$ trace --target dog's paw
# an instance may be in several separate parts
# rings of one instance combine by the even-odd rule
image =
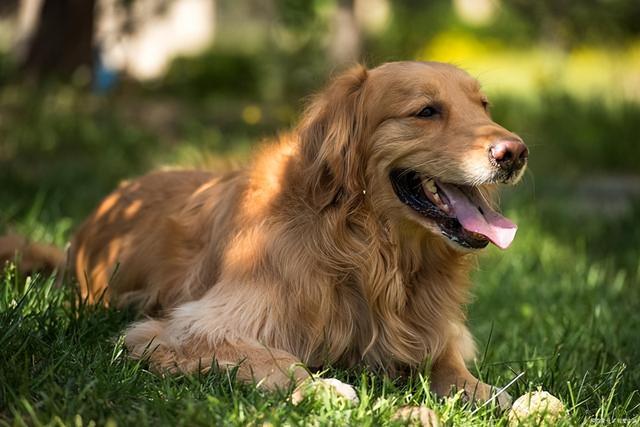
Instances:
[[[499,389],[484,383],[479,382],[475,386],[471,387],[468,386],[464,388],[462,396],[463,400],[473,402],[476,407],[480,407],[485,405],[489,406],[491,400],[502,411],[506,411],[510,409],[512,404],[512,398],[505,390],[498,394]]]
[[[500,409],[501,411],[505,411],[509,410],[512,406],[513,399],[512,398],[509,393],[505,391],[498,395],[496,399],[497,401],[497,405]]]
[[[309,379],[300,384],[294,391],[291,396],[291,402],[296,405],[302,401],[305,397],[319,393],[330,393],[338,397],[346,400],[355,405],[359,404],[359,399],[355,390],[352,386],[337,379],[333,378],[324,379],[322,378],[316,378],[312,379]]]
[[[422,406],[404,406],[398,409],[393,416],[391,420],[398,420],[412,426],[429,427],[436,427],[440,426],[439,418],[433,410],[421,405]]]

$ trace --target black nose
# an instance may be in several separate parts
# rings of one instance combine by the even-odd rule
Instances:
[[[528,156],[528,148],[521,140],[504,139],[496,142],[490,149],[490,156],[491,158],[499,168],[509,171],[514,171],[520,169],[526,163]]]

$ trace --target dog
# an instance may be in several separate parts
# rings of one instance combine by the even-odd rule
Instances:
[[[159,171],[125,183],[104,199],[73,236],[69,256],[83,295],[89,301],[103,300],[115,306],[134,306],[147,317],[126,329],[125,344],[133,358],[147,358],[154,370],[191,372],[215,366],[237,369],[236,377],[274,390],[311,382],[308,367],[365,365],[398,376],[429,363],[431,389],[441,397],[460,389],[468,398],[484,401],[492,396],[492,387],[477,380],[464,365],[475,353],[472,336],[466,326],[464,306],[468,301],[469,275],[478,251],[491,243],[505,249],[514,238],[517,226],[497,212],[492,198],[498,184],[516,184],[527,166],[528,150],[520,137],[491,121],[487,99],[474,77],[451,65],[433,62],[392,62],[370,69],[357,65],[335,78],[309,104],[297,126],[260,151],[246,168],[218,175],[207,171]],[[508,406],[508,395],[499,395],[500,405]]]

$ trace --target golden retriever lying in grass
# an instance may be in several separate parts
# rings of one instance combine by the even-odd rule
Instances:
[[[431,388],[439,395],[447,395],[453,386],[482,401],[490,397],[491,388],[475,379],[464,364],[475,353],[472,338],[465,324],[464,310],[475,251],[491,242],[505,249],[512,241],[517,227],[490,207],[489,196],[497,183],[516,183],[524,171],[528,152],[520,138],[492,121],[477,81],[453,66],[439,63],[396,62],[369,70],[358,66],[337,77],[313,100],[296,129],[260,152],[247,168],[223,175],[200,171],[159,172],[125,183],[105,199],[80,228],[71,243],[71,260],[84,295],[92,301],[104,292],[111,303],[136,306],[144,313],[155,317],[135,323],[126,332],[126,345],[134,357],[146,355],[157,370],[193,371],[211,366],[212,358],[220,367],[238,367],[238,378],[272,388],[303,382],[309,375],[304,366],[351,366],[361,362],[394,375],[431,361]]]

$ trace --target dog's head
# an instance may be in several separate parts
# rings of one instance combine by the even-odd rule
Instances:
[[[304,155],[313,165],[310,174],[315,199],[325,205],[344,197],[365,193],[376,209],[400,220],[409,220],[463,248],[482,248],[490,241],[503,248],[511,244],[517,226],[493,210],[487,199],[494,184],[514,184],[520,179],[526,167],[528,151],[521,138],[492,121],[488,109],[488,101],[481,91],[478,82],[463,71],[451,65],[439,63],[397,62],[385,64],[371,70],[358,66],[338,77],[311,105],[301,125]]]

